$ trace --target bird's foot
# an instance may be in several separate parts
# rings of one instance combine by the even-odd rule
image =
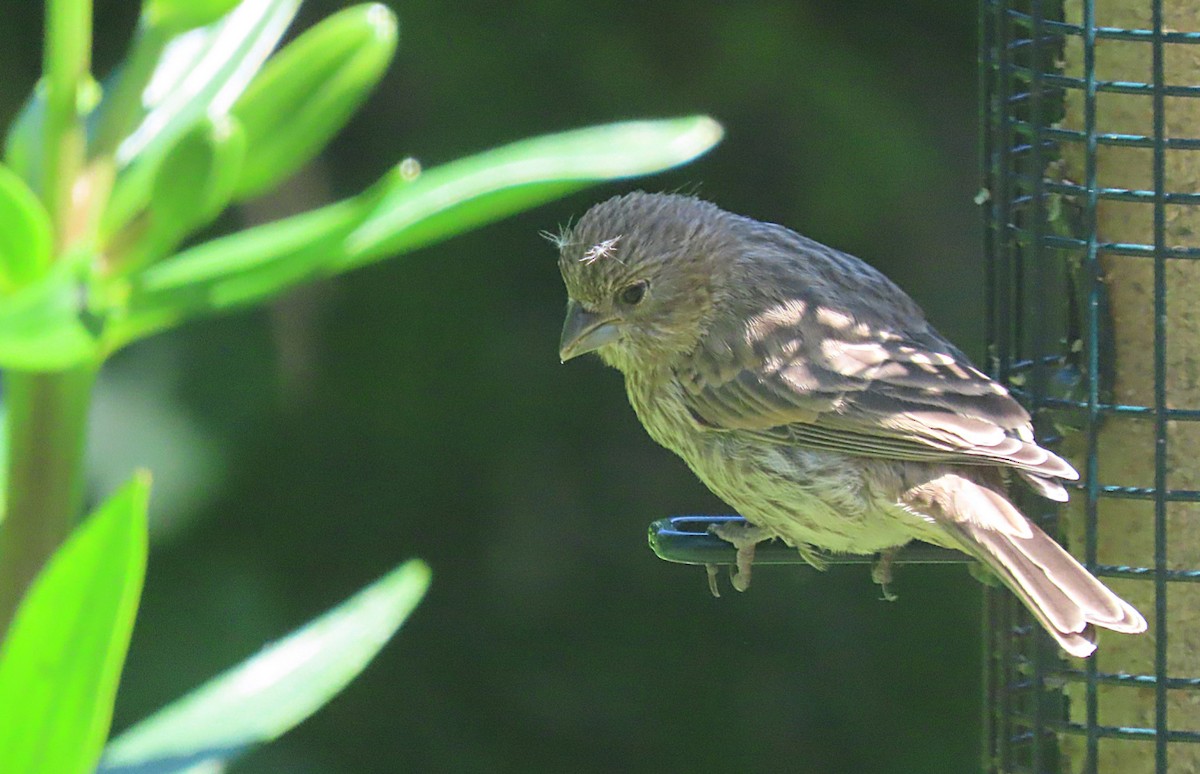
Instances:
[[[707,575],[708,586],[711,594],[715,598],[720,598],[719,583],[718,584],[719,565],[710,563],[704,565]]]
[[[873,582],[880,586],[883,600],[890,602],[896,601],[899,597],[888,588],[893,579],[893,569],[894,561],[898,548],[891,548],[880,552],[878,559],[872,567],[871,576]]]
[[[710,533],[734,546],[736,550],[735,568],[730,569],[730,583],[735,590],[741,592],[749,588],[751,579],[751,571],[756,545],[774,537],[770,531],[745,522],[726,522],[709,528]],[[715,569],[710,566],[709,573],[710,590],[716,591]]]

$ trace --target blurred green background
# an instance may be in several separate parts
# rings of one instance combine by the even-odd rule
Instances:
[[[896,604],[883,603],[865,568],[762,568],[748,594],[710,598],[700,569],[662,563],[646,548],[645,525],[664,514],[726,512],[678,460],[646,438],[626,402],[619,376],[593,360],[560,366],[555,355],[564,299],[552,250],[537,231],[555,229],[600,199],[637,187],[695,192],[731,210],[789,226],[862,257],[890,274],[926,308],[933,322],[978,360],[983,353],[983,271],[976,214],[975,5],[947,0],[806,0],[695,4],[687,0],[499,3],[391,2],[401,21],[400,56],[379,90],[321,161],[277,195],[227,215],[217,229],[278,216],[363,187],[404,154],[430,166],[529,135],[617,119],[709,113],[724,123],[728,137],[712,154],[669,175],[592,190],[428,250],[295,292],[264,310],[196,324],[121,352],[106,369],[97,395],[91,444],[94,494],[110,492],[138,464],[155,470],[154,541],[145,596],[117,709],[117,730],[344,598],[406,557],[423,556],[434,568],[432,592],[392,645],[342,696],[285,738],[241,761],[237,771],[315,773],[566,771],[966,772],[977,769],[980,730],[979,590],[963,568],[900,568]],[[11,117],[38,75],[41,3],[0,0],[0,116]],[[135,19],[136,2],[96,0],[97,74],[118,62]],[[293,33],[346,2],[308,0]]]

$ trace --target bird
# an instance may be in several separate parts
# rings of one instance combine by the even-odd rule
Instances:
[[[1095,652],[1096,627],[1134,635],[1148,628],[1144,618],[1019,510],[1006,493],[1013,475],[1050,501],[1067,502],[1066,483],[1080,478],[1068,461],[1036,443],[1030,415],[1002,385],[981,371],[927,321],[919,305],[885,275],[859,259],[786,228],[735,214],[692,195],[635,191],[594,204],[577,222],[552,236],[568,299],[559,352],[562,363],[590,352],[622,373],[629,403],[652,440],[681,457],[702,482],[746,519],[713,530],[737,549],[733,586],[747,588],[756,544],[778,538],[820,569],[820,552],[881,556],[872,576],[887,589],[892,554],[913,539],[962,551],[982,564],[1019,599],[1068,655],[1085,658]]]

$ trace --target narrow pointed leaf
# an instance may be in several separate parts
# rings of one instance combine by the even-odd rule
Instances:
[[[337,607],[121,734],[109,745],[97,774],[167,774],[195,770],[211,771],[257,745],[275,739],[319,709],[359,674],[401,625],[425,593],[430,575],[428,567],[417,559],[404,564]]]
[[[559,197],[595,181],[630,177],[657,172],[689,161],[711,149],[722,138],[722,126],[704,115],[676,119],[615,123],[524,140],[427,171],[409,186],[396,186],[350,238],[346,253],[352,266],[386,255],[406,252]]]
[[[231,12],[213,24],[186,32],[168,43],[143,95],[144,114],[135,128],[119,147],[116,160],[121,168],[102,225],[103,234],[112,234],[127,222],[148,203],[157,166],[170,143],[205,116],[216,117],[226,115],[257,73],[290,24],[298,9],[300,0],[243,0]]]
[[[460,160],[413,177],[405,164],[400,164],[366,192],[333,205],[208,242],[156,263],[131,278],[125,315],[109,322],[106,346],[109,350],[196,316],[264,300],[301,281],[326,276],[441,240],[563,195],[593,182],[648,174],[683,163],[710,149],[721,138],[721,126],[707,116],[613,124],[534,138]]]
[[[144,0],[142,8],[142,20],[147,25],[178,33],[215,22],[235,7],[241,0]]]
[[[268,190],[313,158],[345,123],[382,77],[394,54],[397,42],[396,16],[383,4],[364,4],[340,11],[308,30],[269,60],[232,110],[246,131],[249,152],[238,186],[237,199],[247,198]]]
[[[42,142],[45,113],[45,89],[44,80],[39,80],[9,128],[5,138],[4,159],[10,168],[35,190],[41,187],[43,157]]]
[[[19,176],[4,165],[0,165],[0,295],[10,292],[44,274],[50,263],[53,239],[53,231],[49,215],[38,198]]]
[[[357,197],[198,245],[149,267],[129,278],[125,307],[105,326],[105,350],[110,352],[134,340],[168,328],[197,315],[215,313],[261,300],[300,282],[322,276],[322,266],[343,248],[345,237],[362,218],[362,203]]]
[[[7,472],[9,468],[8,460],[9,432],[2,432],[0,436],[0,527],[1,529],[8,510],[8,477]],[[0,427],[7,427],[7,406],[4,401],[0,401]]]
[[[152,147],[165,145],[205,115],[218,116],[226,114],[260,69],[295,16],[301,0],[243,0],[234,10],[215,23],[180,35],[167,45],[144,94],[145,115],[139,126],[120,147],[117,160],[123,165]]]
[[[173,228],[182,234],[209,222],[227,206],[242,169],[246,147],[244,134],[235,118],[222,116],[216,118],[206,117],[179,138],[166,155],[154,183],[150,211],[153,219]]]
[[[79,527],[48,562],[20,606],[0,651],[0,769],[9,774],[82,774],[93,771],[108,733],[117,686],[129,643],[144,576],[147,551],[146,512],[150,478],[140,473]]]
[[[208,224],[220,214],[230,202],[245,156],[245,138],[239,124],[231,115],[214,118],[205,117],[175,141],[164,157],[157,171],[146,217],[141,220],[121,248],[112,250],[110,260],[122,274],[144,267],[170,253],[191,233]]]

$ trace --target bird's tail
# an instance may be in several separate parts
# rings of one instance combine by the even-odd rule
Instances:
[[[1022,602],[1068,654],[1084,658],[1095,652],[1095,626],[1125,633],[1141,633],[1148,627],[1142,615],[1087,571],[1070,553],[1024,516],[996,489],[951,472],[911,490],[905,497],[907,507],[931,515],[964,550],[987,565]]]

